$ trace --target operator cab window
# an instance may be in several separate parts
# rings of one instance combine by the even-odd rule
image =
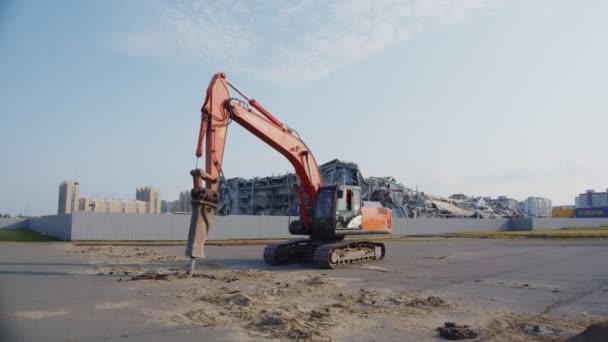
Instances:
[[[317,198],[317,202],[315,206],[315,217],[319,219],[322,218],[333,218],[334,214],[333,211],[333,207],[334,195],[333,191],[328,189],[329,190],[323,190],[318,193]]]

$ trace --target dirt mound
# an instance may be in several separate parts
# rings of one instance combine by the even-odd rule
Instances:
[[[385,292],[373,290],[360,289],[358,298],[356,300],[357,303],[365,306],[379,308],[391,306],[400,306],[414,308],[430,309],[437,308],[447,308],[449,306],[442,298],[431,296],[425,298],[421,297],[412,297],[401,293]]]
[[[576,335],[571,337],[566,340],[568,342],[599,342],[608,341],[608,321],[604,321],[606,322],[596,323],[589,326],[582,332]]]
[[[167,273],[163,273],[156,270],[148,270],[142,274],[131,277],[131,281],[146,280],[164,280],[168,281],[174,279],[180,279],[187,278],[187,274],[184,272],[176,272],[171,274]]]
[[[220,281],[226,282],[228,283],[240,280],[241,279],[235,276],[221,275],[220,275],[204,273],[196,273],[191,277],[196,278],[203,278]]]
[[[87,246],[73,251],[73,252],[81,254],[91,262],[100,263],[114,261],[119,261],[140,263],[145,262],[159,262],[174,261],[178,258],[172,255],[166,255],[162,253],[141,247],[123,246]]]
[[[75,273],[94,273],[100,275],[121,275],[138,274],[148,269],[154,268],[160,273],[172,274],[183,270],[185,263],[175,256],[166,254],[153,250],[141,247],[127,246],[86,246],[72,249],[72,253],[78,253],[86,263],[96,266],[86,270],[79,269],[71,271]]]
[[[222,296],[214,295],[209,295],[201,297],[201,300],[217,305],[222,306],[230,306],[234,305],[239,306],[252,306],[256,303],[254,301],[251,297],[238,293],[235,294]]]
[[[559,319],[547,316],[530,313],[509,313],[495,316],[479,333],[482,340],[501,341],[523,341],[562,341],[576,333],[581,331],[585,326],[584,322]],[[574,341],[588,341],[584,339]]]
[[[433,296],[429,296],[426,298],[415,298],[408,302],[406,305],[413,307],[424,308],[443,308],[448,307],[448,304],[442,299],[438,297]]]
[[[240,270],[230,271],[231,274],[237,277],[251,279],[264,279],[262,280],[270,279],[274,279],[276,275],[272,272],[260,271],[248,269],[242,269]]]
[[[390,296],[386,296],[382,294],[375,291],[369,291],[364,289],[360,289],[359,298],[355,301],[363,306],[378,307],[383,307],[391,305],[399,305],[404,302],[399,298]]]
[[[438,327],[439,335],[444,338],[448,340],[455,340],[472,339],[477,337],[478,333],[467,325],[457,325],[454,323],[446,322],[443,327]]]
[[[169,280],[170,275],[165,273],[161,273],[155,270],[148,270],[142,274],[131,277],[132,282],[133,281],[142,280]]]
[[[308,279],[306,279],[302,282],[306,285],[320,287],[331,286],[335,286],[336,284],[335,282],[322,278],[324,277],[318,276],[310,276],[309,274]]]
[[[242,269],[244,270],[222,271],[208,272],[204,273],[198,272],[194,273],[193,278],[203,278],[220,281],[224,282],[229,283],[241,280],[271,280],[276,276],[270,272],[256,271],[248,269]]]
[[[227,320],[224,315],[216,311],[211,311],[206,308],[204,309],[200,309],[187,312],[184,316],[188,319],[188,321],[191,325],[207,327],[215,326],[225,324]]]
[[[251,329],[266,337],[285,339],[323,341],[331,341],[331,338],[323,335],[319,329],[319,322],[312,322],[305,319],[306,315],[309,318],[316,317],[312,320],[326,318],[326,316],[319,317],[317,312],[303,312],[296,310],[277,309],[271,310],[262,309],[257,316],[258,318],[247,325],[247,328]]]

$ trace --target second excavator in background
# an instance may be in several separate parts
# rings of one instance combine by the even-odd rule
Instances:
[[[190,172],[193,178],[192,201],[192,214],[186,253],[191,258],[189,274],[193,274],[196,258],[204,258],[204,244],[214,220],[218,203],[225,143],[229,124],[234,121],[283,155],[294,167],[298,181],[295,186],[299,201],[300,217],[289,224],[289,232],[294,235],[305,235],[309,237],[270,244],[265,247],[263,256],[266,264],[275,265],[297,262],[312,262],[323,268],[335,268],[383,259],[387,253],[383,243],[360,240],[344,240],[345,235],[390,234],[392,230],[392,218],[390,209],[381,207],[379,203],[363,202],[361,196],[361,188],[357,186],[337,184],[323,186],[315,157],[297,132],[274,117],[256,101],[250,98],[228,81],[224,73],[217,73],[211,79],[201,111],[202,115],[195,157],[202,158],[204,149],[205,164],[204,169],[196,168]],[[228,89],[235,90],[243,99],[232,98]]]

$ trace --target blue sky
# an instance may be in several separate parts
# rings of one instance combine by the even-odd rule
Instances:
[[[393,175],[405,185],[438,195],[457,193],[524,198],[531,195],[548,197],[558,204],[573,203],[574,195],[587,189],[608,187],[608,162],[605,157],[608,118],[608,45],[606,41],[608,3],[604,1],[484,0],[336,1],[208,1],[198,2],[132,1],[5,1],[0,4],[0,81],[2,167],[0,173],[0,212],[50,214],[56,212],[58,183],[76,176],[77,160],[83,196],[134,198],[135,187],[151,184],[160,188],[166,200],[191,187],[189,172],[195,163],[194,149],[204,91],[212,74],[223,69],[231,80],[287,124],[297,129],[321,163],[334,158],[358,162],[366,175]],[[291,171],[289,163],[235,124],[230,127],[224,169],[227,176],[261,176]]]

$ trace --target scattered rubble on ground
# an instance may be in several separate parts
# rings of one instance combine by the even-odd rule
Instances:
[[[452,322],[446,322],[443,327],[437,327],[440,336],[448,340],[455,340],[472,339],[477,337],[478,333],[468,325],[458,325]]]
[[[308,275],[308,279],[304,280],[305,285],[318,286],[336,286],[335,282],[326,279],[321,276],[314,276]]]
[[[138,290],[142,302],[153,303],[163,300],[172,303],[160,309],[145,310],[146,314],[154,323],[169,326],[190,326],[228,329],[244,336],[283,340],[333,341],[360,333],[363,338],[372,337],[368,332],[390,326],[419,332],[430,339],[438,333],[446,339],[471,338],[476,332],[478,340],[505,341],[532,341],[563,340],[573,335],[571,341],[595,341],[588,336],[605,336],[606,325],[591,326],[581,334],[588,323],[561,320],[538,314],[507,313],[471,307],[453,299],[448,300],[433,293],[371,287],[355,279],[333,277],[315,270],[284,270],[279,272],[253,269],[232,269],[217,263],[198,270],[192,278],[186,276],[183,260],[172,261],[167,256],[150,248],[124,246],[111,248],[79,247],[75,250],[91,264],[91,273],[97,273],[101,267],[106,274],[121,276],[127,271],[135,282],[123,283]],[[438,330],[437,324],[451,317],[459,320],[459,324],[448,324]],[[475,322],[475,329],[466,325]],[[555,335],[543,334],[554,331]],[[468,318],[463,320],[463,311]]]
[[[139,264],[143,263],[150,264],[165,264],[177,261],[177,257],[173,255],[167,255],[151,249],[143,247],[123,246],[81,246],[75,248],[71,253],[76,253],[81,255],[85,261],[95,264]]]
[[[503,341],[563,341],[580,332],[589,324],[582,321],[565,320],[541,314],[513,313],[506,313],[493,317],[486,326],[479,330],[480,340]],[[577,340],[580,341],[588,341],[586,340]]]
[[[226,318],[222,315],[218,315],[205,309],[199,309],[193,310],[188,312],[184,314],[188,321],[197,323],[197,326],[207,327],[211,327],[223,324],[227,322]]]
[[[188,277],[187,272],[175,272],[171,274],[159,272],[155,270],[148,270],[142,274],[131,277],[131,281],[144,280],[162,280],[183,279]]]
[[[523,214],[509,202],[498,199],[491,199],[487,197],[473,197],[461,196],[457,198],[446,198],[431,195],[416,189],[409,188],[400,183],[393,177],[364,177],[357,164],[336,159],[319,166],[324,185],[335,184],[359,185],[362,189],[362,200],[369,202],[380,202],[383,207],[392,208],[395,217],[408,218],[428,217],[441,218],[488,218],[519,217]],[[220,191],[220,201],[218,205],[218,213],[225,215],[267,215],[298,216],[299,205],[294,186],[298,182],[294,173],[287,173],[283,175],[249,179],[235,178],[225,180]]]
[[[251,282],[237,287],[222,287],[207,289],[205,294],[194,299],[185,313],[177,313],[173,320],[189,325],[198,326],[214,326],[239,325],[251,335],[270,338],[303,340],[328,341],[332,340],[332,330],[351,325],[365,317],[376,316],[394,317],[407,322],[420,323],[420,317],[424,317],[436,310],[445,310],[450,307],[444,300],[437,297],[416,297],[407,292],[386,290],[342,289],[334,281],[325,281],[316,277],[305,278],[271,283],[267,282],[257,283],[253,288]],[[286,289],[284,293],[268,291],[273,285],[278,289]],[[323,287],[316,290],[314,286]]]
[[[317,311],[298,310],[297,306],[290,308],[281,308],[269,310],[262,309],[257,317],[247,324],[246,328],[250,329],[254,332],[265,337],[298,340],[331,341],[332,338],[324,334],[322,330],[324,326],[332,325],[324,319],[330,318],[327,316],[319,316]]]
[[[92,265],[92,268],[84,270],[86,273],[104,276],[127,276],[127,279],[140,275],[152,269],[155,272],[167,274],[167,278],[178,277],[177,272],[182,272],[185,268],[185,258],[181,260],[173,255],[167,255],[149,248],[144,247],[122,246],[80,246],[73,249],[71,253],[77,253],[83,258],[85,262]],[[71,271],[79,273],[84,271],[77,269]],[[163,278],[163,274],[155,276]]]
[[[561,331],[559,329],[547,327],[536,324],[523,324],[521,327],[522,331],[523,331],[528,334],[542,336],[557,336],[559,335]]]

